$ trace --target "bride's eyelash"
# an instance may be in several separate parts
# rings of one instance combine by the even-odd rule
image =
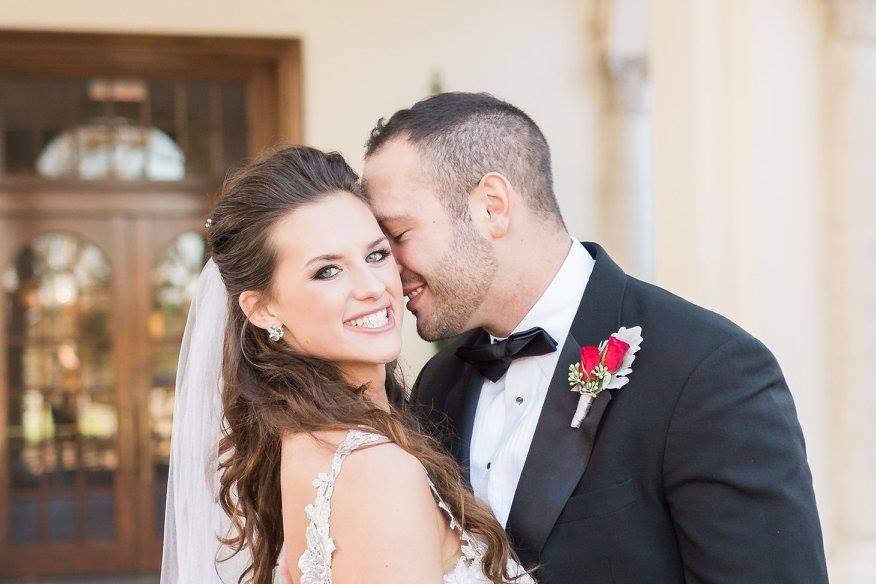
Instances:
[[[328,265],[323,267],[316,271],[312,277],[312,279],[317,280],[328,280],[332,278],[340,272],[340,267],[333,265]],[[333,269],[338,271],[330,275],[326,275],[326,272]]]
[[[333,265],[327,265],[317,270],[311,278],[315,280],[330,280],[340,272],[340,267]],[[367,258],[375,254],[380,254],[381,258],[369,263],[377,263],[382,261],[391,256],[393,252],[388,248],[381,248],[370,253],[365,257],[367,262]],[[337,270],[333,273],[328,275],[329,270]]]
[[[389,248],[382,248],[369,253],[368,257],[375,254],[381,254],[381,258],[376,261],[382,261],[393,254]]]

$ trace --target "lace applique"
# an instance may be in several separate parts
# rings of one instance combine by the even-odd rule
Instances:
[[[297,561],[301,574],[300,584],[332,584],[331,566],[332,554],[336,547],[330,533],[331,498],[343,459],[358,447],[385,438],[381,435],[352,429],[338,447],[332,461],[331,472],[320,472],[312,483],[316,490],[316,499],[304,509],[309,521],[306,531],[307,548]],[[439,494],[427,472],[426,477],[438,505],[447,515],[450,528],[459,534],[461,553],[454,570],[444,575],[442,584],[489,584],[482,570],[482,559],[486,549],[484,543],[462,528],[454,516],[450,508]],[[517,579],[517,584],[536,584],[528,575]],[[514,574],[523,571],[518,565],[509,562],[509,573]]]
[[[460,523],[456,519],[448,504],[444,501],[427,472],[426,477],[437,503],[438,507],[444,511],[447,515],[450,528],[459,534],[461,552],[461,556],[457,565],[457,570],[462,563],[466,568],[475,565],[480,570],[482,558],[485,552],[485,547],[481,541],[473,537],[470,533],[463,529]]]
[[[444,575],[443,584],[490,584],[483,572],[483,558],[486,551],[486,544],[463,528],[456,519],[448,504],[444,501],[427,472],[426,476],[439,508],[445,512],[448,518],[450,528],[459,533],[461,554],[453,571]],[[536,584],[531,576],[522,574],[526,571],[518,564],[509,558],[508,565],[508,573],[512,576],[519,576],[516,584]]]
[[[340,444],[334,455],[330,473],[320,472],[312,482],[316,490],[315,502],[305,507],[305,513],[309,520],[306,530],[307,548],[298,560],[298,566],[301,573],[300,584],[332,584],[331,565],[332,554],[336,546],[330,534],[331,499],[335,482],[339,474],[343,459],[358,447],[383,438],[381,435],[355,430],[351,430]]]

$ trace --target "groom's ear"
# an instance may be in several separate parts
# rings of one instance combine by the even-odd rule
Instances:
[[[241,309],[251,323],[256,326],[265,329],[278,323],[278,319],[270,310],[264,298],[262,293],[248,290],[243,292],[239,295],[238,302]]]
[[[470,202],[472,206],[472,216],[479,219],[480,226],[484,234],[496,239],[503,237],[507,234],[510,223],[510,213],[514,202],[513,193],[513,188],[505,176],[497,172],[490,172],[483,177],[476,188],[472,192],[470,196]]]

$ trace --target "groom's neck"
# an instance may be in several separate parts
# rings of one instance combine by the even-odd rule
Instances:
[[[498,253],[499,269],[487,299],[482,306],[480,322],[489,333],[497,337],[506,337],[511,334],[543,294],[558,273],[570,250],[572,239],[564,229],[551,226],[537,225],[509,239]]]

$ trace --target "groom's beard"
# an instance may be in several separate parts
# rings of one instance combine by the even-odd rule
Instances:
[[[487,295],[498,268],[498,263],[491,247],[474,229],[470,222],[466,222],[456,230],[449,250],[441,259],[432,271],[432,276],[422,275],[425,280],[432,310],[427,314],[418,314],[416,321],[419,336],[429,342],[453,337],[465,332],[475,311],[480,307]]]

